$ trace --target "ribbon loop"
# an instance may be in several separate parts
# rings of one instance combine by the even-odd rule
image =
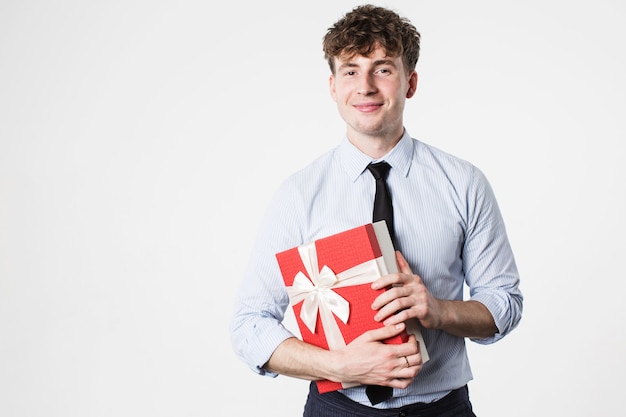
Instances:
[[[350,314],[350,303],[333,290],[337,288],[358,285],[372,282],[380,276],[388,274],[382,257],[376,258],[358,265],[336,275],[326,264],[319,270],[316,248],[314,242],[297,247],[308,277],[301,271],[296,274],[292,286],[287,288],[290,302],[295,305],[303,300],[300,316],[301,320],[311,332],[315,333],[318,312],[320,317],[328,345],[331,350],[343,348],[346,344],[334,316],[336,316],[346,325]]]

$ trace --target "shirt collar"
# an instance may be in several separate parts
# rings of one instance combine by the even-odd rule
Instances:
[[[347,137],[344,137],[337,150],[337,154],[340,164],[352,180],[356,181],[359,176],[367,169],[367,165],[375,161],[387,161],[392,167],[395,170],[405,177],[408,175],[413,152],[413,141],[405,128],[402,138],[390,152],[380,159],[375,160],[362,152],[349,141]]]

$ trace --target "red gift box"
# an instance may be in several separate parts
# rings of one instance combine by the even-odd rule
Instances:
[[[395,252],[385,222],[381,221],[353,228],[276,254],[282,275],[289,294],[290,300],[303,341],[330,350],[342,348],[367,330],[381,328],[383,324],[374,320],[375,311],[371,309],[371,305],[376,297],[384,290],[373,290],[370,283],[378,278],[397,271]],[[327,380],[317,381],[318,391],[322,393],[355,386],[355,384],[343,384]],[[408,341],[408,333],[403,333],[384,342],[386,343],[402,343]]]

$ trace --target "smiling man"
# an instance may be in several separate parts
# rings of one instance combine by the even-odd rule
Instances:
[[[367,5],[354,8],[328,29],[322,46],[331,71],[329,82],[330,93],[347,128],[341,144],[288,178],[279,188],[264,219],[236,301],[231,325],[233,349],[257,374],[272,376],[282,375],[314,381],[326,378],[352,387],[320,394],[312,382],[303,415],[313,417],[374,416],[474,416],[466,384],[473,378],[465,347],[466,339],[485,344],[496,342],[516,327],[521,317],[523,300],[515,261],[493,191],[481,171],[471,164],[411,137],[403,122],[405,101],[415,95],[418,79],[415,67],[419,56],[420,34],[408,20],[385,8]],[[290,302],[274,254],[372,221],[376,182],[368,166],[381,163],[387,165],[386,184],[393,204],[396,251],[399,272],[383,276],[372,283],[374,289],[388,288],[371,304],[376,319],[386,326],[366,332],[342,349],[324,350],[300,340],[281,324]],[[400,345],[382,343],[406,330],[406,320],[419,320],[430,359],[425,363],[414,335]],[[371,386],[384,387],[375,397],[370,394]],[[464,283],[470,288],[469,299],[464,299]]]

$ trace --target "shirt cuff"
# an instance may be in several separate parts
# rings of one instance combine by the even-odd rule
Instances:
[[[506,336],[515,326],[519,320],[519,310],[511,300],[511,295],[507,293],[504,295],[498,292],[480,292],[471,297],[471,300],[481,302],[489,311],[493,318],[498,331],[493,336],[485,338],[469,338],[474,342],[485,345],[494,343]]]
[[[249,367],[258,374],[273,377],[275,377],[279,374],[267,370],[263,367],[276,349],[284,340],[295,336],[287,329],[278,323],[271,323],[259,322],[254,328],[253,336],[248,339],[248,343],[246,347],[247,352],[243,355],[247,360]]]

